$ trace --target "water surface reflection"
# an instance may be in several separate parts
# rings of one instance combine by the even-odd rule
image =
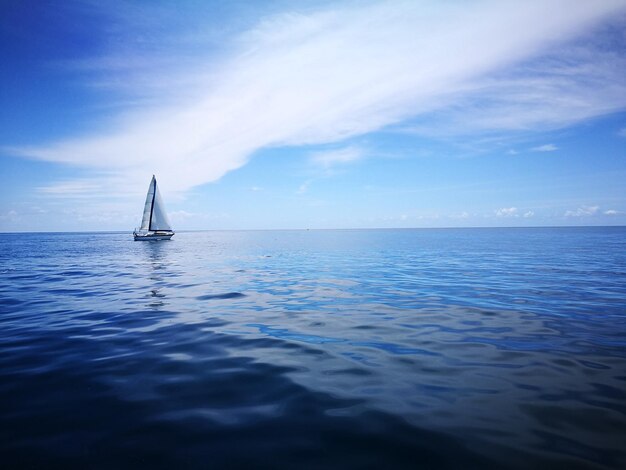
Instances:
[[[11,267],[0,269],[0,384],[1,450],[10,466],[176,466],[237,465],[285,467],[318,466],[469,467],[504,466],[618,467],[623,464],[624,390],[626,311],[626,233],[625,229],[537,230],[319,231],[178,233],[172,242],[140,243],[124,234],[37,234],[3,238],[0,260]]]

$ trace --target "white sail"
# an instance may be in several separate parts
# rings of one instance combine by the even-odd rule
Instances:
[[[150,183],[144,207],[141,225],[140,230],[149,230],[152,211],[152,208],[156,184],[156,180],[154,174]]]
[[[171,231],[171,225],[164,207],[159,190],[156,184],[156,180],[153,176],[154,182],[154,188],[155,194],[153,199],[152,214],[151,221],[149,226],[149,230]]]
[[[138,232],[137,229],[133,232],[134,240],[152,240],[156,241],[161,240],[170,240],[174,233],[172,229],[166,212],[163,203],[157,184],[154,174],[149,186],[142,217],[141,227]]]

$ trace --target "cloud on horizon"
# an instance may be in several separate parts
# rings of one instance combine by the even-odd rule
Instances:
[[[151,80],[159,84],[186,83],[184,93],[176,86],[148,86],[144,75],[134,81],[136,94],[156,93],[146,109],[123,108],[108,130],[48,144],[11,149],[17,155],[68,164],[99,172],[94,178],[76,182],[63,181],[41,189],[45,194],[83,194],[104,186],[122,193],[136,187],[144,192],[148,174],[156,173],[166,192],[179,192],[215,180],[247,163],[255,152],[269,147],[331,144],[414,119],[418,132],[463,134],[484,131],[520,131],[560,127],[626,108],[625,58],[604,46],[601,39],[589,40],[588,33],[626,11],[626,2],[617,0],[582,2],[536,0],[516,3],[489,1],[470,3],[410,2],[345,4],[302,13],[274,14],[230,40],[228,50],[218,59],[203,54],[197,43],[192,57],[186,57],[181,70],[171,66],[171,48],[149,68]],[[104,76],[108,70],[103,58],[93,58]],[[124,55],[107,59],[111,67],[124,63]],[[614,37],[611,27],[604,26],[604,41]],[[337,154],[333,163],[357,157]],[[189,47],[190,38],[180,47]]]
[[[598,214],[600,207],[598,206],[592,206],[584,205],[574,210],[567,210],[564,214],[565,217],[583,217],[592,216]]]
[[[495,210],[494,212],[497,217],[518,217],[518,209],[515,207],[512,207],[508,208],[503,208]]]

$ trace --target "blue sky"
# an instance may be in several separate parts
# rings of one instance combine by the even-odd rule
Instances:
[[[130,230],[139,224],[146,190],[152,174],[156,174],[174,229],[231,229],[592,225],[626,225],[626,0],[439,1],[248,1],[147,1],[125,2],[15,0],[0,4],[0,208],[0,231]]]

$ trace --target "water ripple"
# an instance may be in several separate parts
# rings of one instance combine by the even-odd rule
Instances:
[[[172,243],[134,243],[127,234],[2,234],[0,246],[0,451],[8,468],[59,466],[102,468],[149,466],[156,468],[222,466],[320,467],[467,468],[505,467],[616,468],[626,466],[623,432],[626,427],[626,230],[622,228],[581,229],[220,232],[180,233]]]

